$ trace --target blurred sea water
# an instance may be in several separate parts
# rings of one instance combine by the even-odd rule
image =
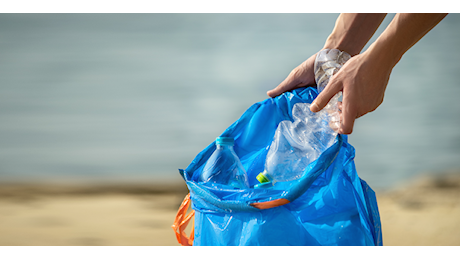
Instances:
[[[266,91],[276,87],[294,68],[321,48],[332,29],[338,14],[0,14],[0,181],[67,181],[84,180],[97,182],[114,181],[182,181],[176,169],[186,168],[196,155],[217,137],[251,105],[267,98]],[[460,14],[450,14],[410,50],[393,70],[383,103],[376,111],[358,119],[349,140],[356,150],[355,164],[359,175],[375,189],[387,189],[422,174],[435,174],[460,169],[460,102],[456,101],[460,94],[460,50]],[[389,14],[369,43],[374,41],[395,15]]]

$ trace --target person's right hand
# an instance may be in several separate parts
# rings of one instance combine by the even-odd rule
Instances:
[[[316,85],[315,81],[314,68],[315,59],[317,54],[316,53],[297,67],[293,69],[286,79],[282,82],[275,88],[267,92],[267,95],[271,97],[275,97],[283,93],[300,87],[309,86],[314,86]]]
[[[341,134],[352,134],[355,119],[375,110],[383,101],[385,89],[388,83],[391,72],[394,65],[389,60],[384,53],[378,51],[377,56],[369,50],[362,54],[356,55],[346,62],[343,66],[330,80],[326,87],[315,99],[312,103],[311,108],[311,112],[317,112],[323,109],[334,95],[341,91],[343,94],[343,100],[338,105],[341,124],[338,132]]]

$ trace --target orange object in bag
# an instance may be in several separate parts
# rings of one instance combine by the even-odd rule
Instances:
[[[195,214],[195,212],[193,209],[187,216],[187,211],[189,208],[191,201],[190,197],[190,193],[187,194],[178,210],[174,223],[172,227],[176,234],[176,237],[179,243],[184,246],[192,246],[194,238],[194,227],[193,223],[191,233],[189,237],[186,235],[185,230],[189,223],[192,218]]]

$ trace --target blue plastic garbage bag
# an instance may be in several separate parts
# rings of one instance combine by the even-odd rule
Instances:
[[[354,149],[347,141],[347,135],[338,135],[335,143],[329,148],[315,161],[308,166],[303,177],[295,181],[275,183],[275,187],[258,189],[253,188],[238,190],[224,185],[199,183],[198,178],[204,165],[216,148],[215,141],[199,153],[186,170],[179,170],[189,189],[193,208],[195,213],[193,246],[214,245],[218,246],[249,245],[277,246],[292,245],[382,245],[381,225],[375,193],[357,174],[354,163]],[[309,87],[297,89],[252,105],[241,117],[223,132],[220,136],[233,137],[235,141],[234,149],[247,172],[250,186],[259,184],[255,177],[264,169],[265,158],[278,125],[283,120],[292,120],[292,109],[295,103],[311,103],[318,94],[316,88]]]

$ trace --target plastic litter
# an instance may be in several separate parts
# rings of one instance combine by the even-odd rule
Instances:
[[[317,113],[310,112],[310,103],[298,103],[294,105],[292,112],[294,122],[287,120],[283,121],[279,124],[267,155],[264,171],[256,177],[259,182],[264,183],[271,183],[288,181],[292,181],[300,178],[309,164],[315,160],[334,142],[340,123],[340,119],[338,111],[338,101],[341,95],[341,93],[334,96],[325,108]],[[319,92],[323,91],[331,78],[351,57],[348,53],[340,51],[336,49],[324,49],[318,53],[314,64],[315,78]]]
[[[309,164],[314,161],[328,148],[333,144],[336,139],[337,134],[329,125],[329,117],[326,111],[321,111],[317,113],[311,112],[309,103],[298,103],[293,106],[292,114],[294,121],[285,120],[280,123],[276,131],[266,158],[265,168],[263,172],[257,176],[258,181],[262,183],[271,182],[273,183],[278,182],[292,181],[300,178]]]
[[[365,181],[360,179],[354,165],[354,148],[348,143],[347,136],[338,134],[330,147],[320,154],[318,158],[308,165],[303,175],[295,181],[273,183],[272,188],[255,188],[259,183],[255,177],[264,170],[267,154],[279,124],[286,120],[295,121],[292,111],[296,103],[311,103],[319,93],[315,87],[300,88],[254,104],[235,122],[226,129],[220,136],[234,138],[234,150],[247,173],[250,189],[235,189],[229,186],[199,182],[203,168],[216,149],[216,145],[214,141],[196,156],[187,168],[179,171],[185,181],[190,192],[190,196],[186,197],[177,214],[173,227],[180,244],[197,246],[208,245],[272,245],[382,245],[380,218],[375,194]],[[185,233],[186,225],[193,222],[193,231],[189,236]],[[187,207],[191,204],[193,211],[187,215]],[[191,221],[194,213],[194,222]]]
[[[326,87],[329,82],[330,78],[337,73],[340,69],[351,57],[348,53],[335,49],[324,49],[319,52],[316,57],[314,66],[315,76],[315,80],[317,84],[317,89],[320,94]],[[326,111],[328,114],[331,128],[337,131],[340,126],[340,119],[338,107],[338,101],[341,100],[342,92],[337,93],[339,94],[334,95],[322,111]]]
[[[324,90],[328,83],[330,78],[340,70],[340,69],[351,57],[347,52],[341,51],[337,49],[323,49],[317,54],[314,65],[315,79],[317,86],[318,92],[320,93]]]
[[[199,180],[206,183],[214,183],[226,185],[239,189],[249,188],[248,178],[245,170],[233,149],[234,139],[230,137],[218,137],[216,140],[216,149],[207,162],[204,167]]]

